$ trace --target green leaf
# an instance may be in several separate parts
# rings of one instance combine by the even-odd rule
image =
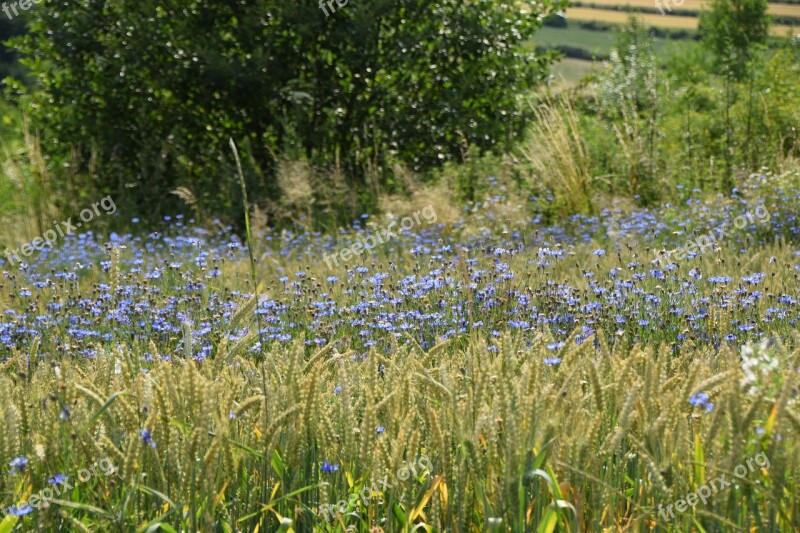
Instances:
[[[139,528],[136,533],[157,533],[161,531],[164,531],[168,533],[178,533],[172,526],[161,521],[166,517],[166,516],[173,513],[175,509],[171,509],[170,511]]]
[[[0,533],[10,533],[13,529],[16,524],[19,520],[19,518],[14,516],[8,515],[0,524]]]
[[[399,503],[395,502],[393,505],[392,510],[394,515],[397,519],[401,525],[407,524],[408,520],[407,514],[405,512],[402,507]]]
[[[275,449],[272,459],[271,464],[274,470],[282,480],[285,474],[285,468],[281,457],[280,456],[279,452]]]
[[[123,391],[119,391],[114,393],[113,393],[103,405],[88,422],[88,427],[91,427],[97,420],[111,405],[119,396],[124,395],[130,395],[130,393]]]
[[[695,436],[694,459],[694,474],[695,488],[705,485],[705,462],[702,444],[699,432]]]
[[[555,529],[558,522],[558,514],[553,508],[548,508],[545,512],[545,514],[537,528],[537,533],[552,533]]]
[[[156,496],[168,504],[169,504],[172,509],[177,509],[178,507],[169,497],[158,491],[149,487],[140,484],[136,484],[135,487],[140,491],[150,495]]]
[[[52,499],[49,503],[61,506],[86,511],[109,520],[113,520],[116,518],[112,513],[91,505],[59,499]]]
[[[156,522],[147,529],[145,533],[157,533],[160,531],[176,531],[168,525],[163,524],[160,522]]]

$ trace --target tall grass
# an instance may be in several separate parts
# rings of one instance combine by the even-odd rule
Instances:
[[[562,97],[555,100],[549,99],[538,105],[531,104],[536,120],[528,139],[519,149],[533,170],[532,180],[534,189],[540,187],[552,192],[556,198],[552,210],[560,214],[591,213],[593,209],[590,187],[590,165],[583,144],[578,117],[568,98]]]
[[[9,240],[8,244],[30,241],[34,237],[39,235],[52,224],[52,217],[58,212],[52,189],[53,181],[37,135],[30,130],[28,121],[24,117],[19,120],[21,137],[17,139],[4,139],[2,144],[4,157],[0,179],[0,215],[4,228],[3,235]]]

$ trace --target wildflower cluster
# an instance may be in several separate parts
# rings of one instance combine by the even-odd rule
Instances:
[[[50,503],[56,497],[62,498],[71,492],[75,486],[74,482],[70,483],[70,476],[59,473],[47,479],[47,483],[49,486],[30,496],[24,501],[12,506],[0,510],[0,514],[7,516],[22,517],[31,513],[37,509],[49,507]],[[79,471],[77,477],[79,483],[85,483],[102,472],[106,478],[117,471],[110,458],[106,457]],[[29,464],[26,457],[16,457],[9,465],[12,469],[12,475],[21,472]]]

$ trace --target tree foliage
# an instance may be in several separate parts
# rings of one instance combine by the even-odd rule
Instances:
[[[745,73],[747,61],[751,59],[753,46],[767,42],[770,19],[767,13],[768,7],[768,0],[711,0],[711,10],[703,13],[700,18],[699,28],[702,39],[716,55],[720,64],[738,76]]]
[[[45,1],[30,16],[30,33],[17,43],[38,85],[28,98],[29,108],[46,135],[46,146],[51,155],[94,167],[97,184],[106,192],[123,191],[137,203],[134,210],[145,214],[176,209],[177,198],[167,193],[180,186],[190,189],[199,205],[216,212],[236,209],[228,139],[235,138],[247,155],[245,168],[251,190],[273,199],[278,193],[273,176],[277,157],[301,158],[317,165],[339,164],[355,190],[364,191],[365,168],[379,168],[394,160],[422,170],[459,156],[465,143],[485,150],[504,145],[521,132],[527,118],[517,99],[543,77],[546,59],[522,47],[559,0],[536,3],[494,0],[376,0],[353,2],[323,10],[316,0],[117,0]]]

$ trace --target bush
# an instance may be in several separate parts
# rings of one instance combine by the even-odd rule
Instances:
[[[544,20],[543,25],[549,27],[560,28],[564,28],[568,27],[568,22],[566,17],[559,14],[554,14],[549,16]]]
[[[608,55],[591,51],[578,46],[562,45],[558,45],[551,48],[566,57],[591,61],[602,61],[608,59]],[[538,49],[543,53],[548,50],[540,46]]]

